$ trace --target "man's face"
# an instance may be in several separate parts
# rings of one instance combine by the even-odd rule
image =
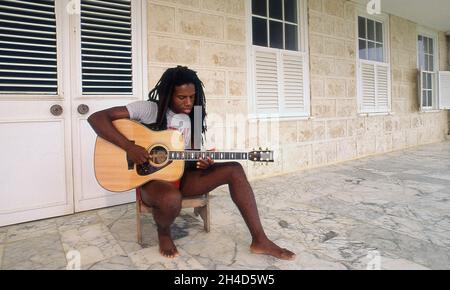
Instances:
[[[173,112],[177,114],[183,113],[189,115],[192,110],[194,104],[195,98],[195,88],[194,84],[183,84],[185,85],[175,86],[171,101],[170,107]]]

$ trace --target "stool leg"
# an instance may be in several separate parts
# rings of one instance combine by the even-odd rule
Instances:
[[[206,197],[207,199],[207,204],[205,206],[205,210],[206,220],[204,222],[205,230],[206,232],[210,232],[210,208],[209,199],[209,195],[208,193]]]
[[[204,228],[206,232],[209,232],[210,230],[210,216],[209,197],[207,193],[206,197],[207,201],[205,206],[199,207],[194,208],[194,213],[197,217],[199,214],[204,223]]]
[[[136,201],[136,216],[137,234],[137,240],[138,244],[142,246],[142,232],[141,215],[141,210],[140,201]]]
[[[207,206],[205,205],[206,206],[198,207],[194,208],[194,212],[197,217],[199,214],[204,223],[204,227],[205,231],[209,232],[207,225]]]

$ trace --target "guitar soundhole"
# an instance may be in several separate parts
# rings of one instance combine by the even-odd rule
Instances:
[[[168,157],[168,153],[166,149],[160,146],[159,146],[152,148],[150,152],[149,151],[150,157],[150,162],[156,165],[160,165],[165,163],[167,161]]]

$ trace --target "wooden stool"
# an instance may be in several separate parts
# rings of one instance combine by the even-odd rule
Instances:
[[[194,208],[194,214],[201,217],[204,223],[204,228],[206,232],[210,232],[210,216],[209,197],[209,193],[199,196],[187,197],[183,197],[182,202],[182,208]],[[136,204],[137,238],[138,244],[142,245],[142,229],[141,216],[144,214],[152,214],[152,207],[148,207],[142,200],[141,195],[141,189],[139,186],[136,190]]]

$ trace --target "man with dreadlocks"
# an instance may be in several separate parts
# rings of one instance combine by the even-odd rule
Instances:
[[[219,186],[227,184],[233,201],[241,213],[248,227],[252,237],[250,248],[252,253],[271,255],[280,259],[291,260],[295,259],[295,254],[288,250],[278,246],[268,239],[261,224],[254,195],[243,169],[239,163],[233,162],[214,163],[212,159],[208,158],[204,160],[200,159],[192,165],[188,164],[180,182],[174,183],[158,180],[151,181],[142,186],[142,199],[145,204],[153,208],[153,214],[157,227],[159,241],[160,253],[164,256],[172,258],[179,255],[171,237],[170,229],[171,225],[180,212],[182,196],[192,196],[204,194],[211,191]],[[155,87],[150,93],[148,101],[136,101],[125,106],[109,108],[95,113],[88,118],[89,123],[98,135],[125,150],[132,161],[137,164],[145,163],[149,158],[149,154],[146,149],[131,142],[114,127],[112,121],[125,118],[136,120],[151,128],[156,130],[177,129],[183,134],[185,142],[185,148],[190,149],[194,139],[190,129],[194,127],[194,115],[193,106],[202,106],[202,134],[206,132],[205,111],[206,100],[203,90],[203,84],[194,71],[186,67],[178,66],[166,70]]]

